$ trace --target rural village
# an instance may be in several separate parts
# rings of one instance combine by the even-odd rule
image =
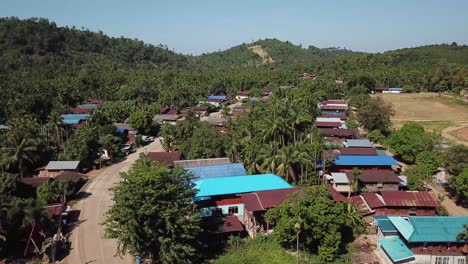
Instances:
[[[317,68],[301,66],[292,70],[276,61],[280,58],[269,53],[269,43],[259,42],[239,47],[259,64],[251,69],[251,76],[237,75],[228,86],[214,80],[209,89],[188,91],[185,80],[204,84],[201,72],[183,78],[184,72],[162,72],[162,86],[168,80],[177,84],[155,96],[143,70],[131,73],[142,78],[120,83],[114,92],[97,92],[100,72],[93,72],[95,80],[62,79],[56,87],[71,87],[60,95],[60,107],[52,92],[41,95],[52,100],[46,105],[38,104],[24,92],[33,103],[9,99],[0,113],[1,162],[0,197],[2,208],[0,219],[0,263],[242,263],[250,263],[247,258],[272,258],[270,263],[403,263],[466,264],[468,260],[468,70],[464,69],[464,78],[457,91],[434,87],[443,82],[418,86],[406,80],[384,80],[337,71],[330,75]],[[16,27],[58,29],[47,21],[5,19],[0,22],[0,37]],[[66,28],[64,40],[75,34],[92,39],[97,33]],[[0,77],[5,84],[15,88],[13,77]],[[80,85],[94,87],[85,93],[79,90]],[[264,81],[253,81],[256,75],[266,76]],[[22,113],[18,110],[22,104],[26,104]],[[114,81],[121,78],[115,71]],[[230,74],[214,72],[213,76]],[[215,61],[223,58],[207,57]]]

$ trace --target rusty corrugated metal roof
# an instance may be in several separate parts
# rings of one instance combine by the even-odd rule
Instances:
[[[437,207],[439,204],[434,194],[430,192],[426,191],[420,191],[416,192],[408,191],[381,191],[382,198],[387,206],[391,206],[400,207],[398,206],[407,207]]]

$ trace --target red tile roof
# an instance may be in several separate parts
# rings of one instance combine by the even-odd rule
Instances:
[[[179,151],[176,151],[172,152],[150,152],[149,151],[148,156],[151,160],[160,162],[166,164],[170,167],[174,167],[174,161],[177,161],[181,159],[182,153]]]
[[[359,181],[363,182],[364,183],[400,183],[401,181],[393,172],[392,170],[378,169],[371,169],[367,170],[361,170],[361,174],[359,177]],[[347,176],[351,179],[353,178],[352,173],[353,172],[346,172]]]
[[[248,211],[261,211],[278,206],[282,203],[287,199],[289,195],[301,189],[302,188],[289,188],[287,189],[283,189],[262,191],[251,193],[244,194],[240,194],[240,195],[244,201],[244,205]]]
[[[372,209],[376,208],[385,207],[385,206],[384,202],[380,199],[378,194],[374,193],[361,193],[361,195]]]
[[[341,126],[343,124],[340,122],[324,122],[316,121],[315,124],[316,127],[335,127],[337,128]]]
[[[340,147],[339,150],[341,155],[363,155],[370,156],[377,155],[377,153],[375,149],[373,148],[367,148],[355,147],[351,147],[345,148],[347,147]]]
[[[204,228],[212,233],[223,233],[240,232],[244,230],[244,229],[241,223],[237,217],[238,216],[232,215],[222,215],[224,216],[208,217],[204,217],[203,220],[204,224],[207,228]]]
[[[320,130],[323,135],[328,136],[347,137],[351,137],[355,136],[355,130],[353,129],[343,129],[325,128],[321,128]]]
[[[433,193],[426,191],[413,192],[407,191],[381,191],[382,198],[387,206],[404,207],[438,207],[439,203]]]

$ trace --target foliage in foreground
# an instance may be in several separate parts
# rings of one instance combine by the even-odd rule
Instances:
[[[294,249],[296,245],[298,227],[300,227],[299,240],[300,248],[314,254],[318,254],[323,261],[330,262],[337,258],[343,252],[346,245],[352,239],[354,231],[360,229],[362,222],[356,211],[345,203],[337,203],[332,200],[331,195],[326,186],[313,186],[293,194],[284,204],[278,207],[271,209],[266,213],[265,217],[267,221],[273,224],[274,228],[273,236],[285,247],[290,249]]]
[[[225,255],[214,261],[215,264],[243,264],[247,263],[270,264],[281,264],[296,263],[296,257],[289,253],[284,249],[275,241],[270,238],[260,239],[253,239],[247,238],[240,241],[239,245],[231,247]],[[301,255],[301,263],[306,263]]]
[[[118,254],[124,254],[128,253],[150,259],[158,263],[187,263],[197,258],[198,235],[201,231],[200,224],[200,216],[197,214],[191,199],[196,193],[191,182],[191,176],[181,169],[168,171],[167,167],[151,160],[146,155],[141,155],[128,172],[122,174],[122,180],[115,188],[115,204],[108,212],[105,227],[107,237],[118,239]]]

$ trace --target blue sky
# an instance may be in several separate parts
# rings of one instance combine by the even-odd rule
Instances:
[[[189,0],[185,1],[173,0],[161,1],[135,0],[0,0],[0,17],[16,16],[21,18],[38,17],[45,17],[61,26],[71,26],[82,27],[95,31],[100,30],[111,36],[137,38],[149,43],[166,45],[177,52],[196,54],[226,49],[232,46],[262,38],[277,38],[306,46],[313,45],[319,47],[343,47],[359,51],[380,52],[386,50],[437,43],[450,43],[454,41],[460,44],[468,44],[468,0],[363,0],[359,1],[343,0],[307,0],[296,1],[274,0],[264,1],[230,0]]]

